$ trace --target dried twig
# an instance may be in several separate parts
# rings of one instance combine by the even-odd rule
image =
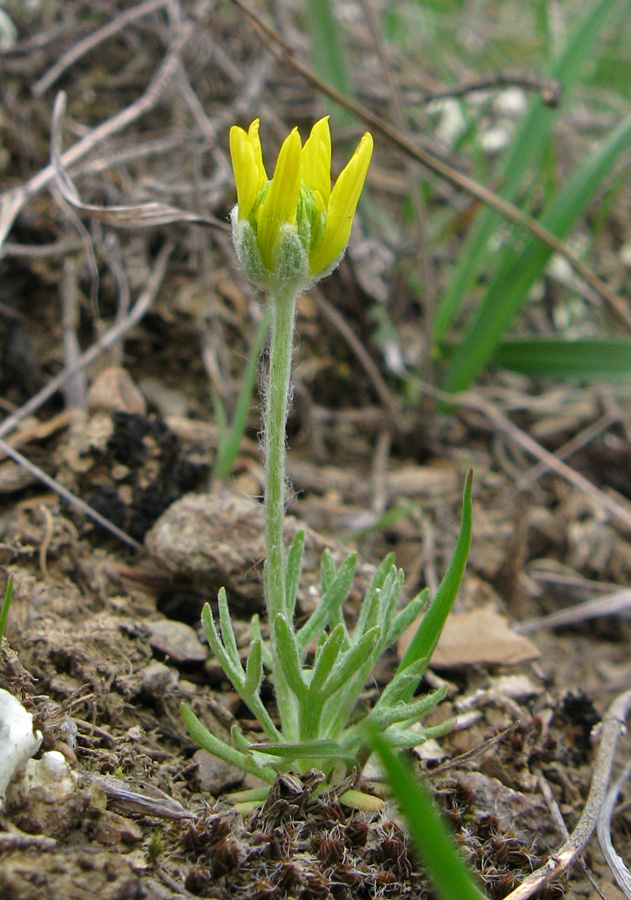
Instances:
[[[570,836],[550,858],[547,863],[525,879],[520,886],[510,893],[504,900],[526,900],[531,897],[551,881],[558,878],[576,861],[585,848],[595,828],[604,803],[611,774],[618,739],[625,730],[626,719],[631,709],[631,691],[627,691],[616,698],[605,715],[599,727],[600,743],[594,766],[590,790],[582,814],[576,827]]]
[[[70,379],[93,362],[101,353],[115,345],[125,333],[142,319],[152,304],[165,276],[169,258],[173,251],[173,245],[169,242],[161,250],[157,257],[152,271],[144,288],[134,306],[125,318],[117,321],[104,335],[78,358],[72,369],[65,369],[51,380],[48,384],[21,407],[0,423],[0,438],[4,438],[9,433],[25,418],[36,411]]]
[[[124,542],[136,550],[143,550],[142,544],[136,541],[74,494],[16,450],[0,438],[0,449],[4,454],[12,459],[50,489],[57,493],[60,497]]]
[[[487,77],[469,80],[446,90],[412,97],[408,96],[409,100],[415,103],[429,103],[439,100],[461,97],[475,92],[490,91],[508,87],[518,87],[539,92],[541,101],[552,108],[557,107],[560,103],[562,91],[562,85],[556,80],[544,77],[535,73],[499,71],[492,77]]]
[[[168,5],[169,0],[145,0],[145,2],[124,12],[96,31],[74,45],[60,57],[53,67],[32,86],[33,96],[40,97],[56,82],[67,69],[101,43],[119,32],[130,23]]]
[[[449,405],[474,410],[483,414],[493,426],[505,434],[516,443],[581,492],[590,497],[600,506],[627,528],[631,528],[631,511],[623,506],[582,475],[563,462],[510,420],[500,409],[473,390],[456,394],[447,393],[419,379],[417,383],[422,391],[432,398]]]
[[[143,115],[154,108],[178,71],[180,55],[184,47],[194,34],[194,23],[185,23],[176,34],[160,66],[144,92],[136,101],[95,128],[60,156],[59,165],[55,166],[52,162],[24,184],[0,194],[0,249],[16,218],[26,203],[56,178],[59,168],[68,169],[109,138],[127,127]]]
[[[616,852],[611,841],[611,822],[618,797],[623,786],[631,773],[631,761],[629,761],[620,777],[614,784],[605,799],[597,825],[597,835],[601,849],[618,885],[627,897],[631,899],[631,873],[621,858]]]
[[[631,607],[631,590],[623,589],[604,596],[598,597],[543,616],[513,625],[513,630],[521,634],[526,634],[542,628],[553,628],[565,625],[571,625],[597,617],[626,613]]]
[[[66,105],[66,95],[61,91],[57,96],[54,107],[51,140],[51,154],[52,164],[55,170],[55,186],[63,199],[72,209],[115,227],[128,228],[151,227],[180,222],[189,222],[216,228],[228,232],[228,226],[216,218],[202,215],[155,201],[146,201],[138,204],[120,205],[105,207],[83,203],[73,183],[63,165],[63,157],[61,153],[61,128]]]

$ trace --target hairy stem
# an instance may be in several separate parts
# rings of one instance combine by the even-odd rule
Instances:
[[[296,740],[298,721],[295,699],[277,660],[274,620],[278,614],[286,614],[285,558],[284,539],[286,428],[294,334],[296,295],[294,291],[281,290],[269,297],[272,310],[269,368],[264,424],[265,468],[266,483],[265,502],[265,523],[266,557],[264,572],[265,599],[271,638],[276,698],[283,734],[286,740]]]

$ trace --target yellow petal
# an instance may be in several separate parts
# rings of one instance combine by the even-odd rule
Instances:
[[[237,191],[238,214],[240,219],[248,218],[257,195],[266,182],[267,177],[263,163],[259,135],[258,137],[259,120],[255,120],[251,125],[247,133],[241,128],[237,126],[232,127],[230,133],[230,149]]]
[[[274,174],[267,195],[256,212],[258,241],[263,264],[270,271],[273,267],[273,249],[282,224],[295,224],[300,188],[300,162],[302,145],[298,131],[295,127],[281,147]]]
[[[325,228],[322,237],[310,255],[310,268],[313,275],[323,271],[335,261],[343,252],[349,239],[354,216],[365,180],[373,149],[373,139],[367,131],[363,136],[354,154],[340,175],[331,193],[327,208]]]
[[[262,156],[262,151],[259,134],[260,119],[255,119],[251,124],[248,130],[248,139],[252,147],[254,155],[254,160],[257,172],[257,182],[258,188],[257,192],[260,191],[268,179]]]
[[[313,127],[311,133],[302,150],[301,163],[301,178],[314,193],[318,192],[327,206],[331,191],[331,140],[328,115],[317,122]]]

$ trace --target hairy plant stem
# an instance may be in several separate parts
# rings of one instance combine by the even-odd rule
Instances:
[[[264,589],[274,667],[273,676],[282,732],[287,741],[298,740],[298,712],[295,698],[278,661],[274,623],[279,614],[287,615],[285,580],[285,559],[284,538],[286,429],[297,293],[290,289],[282,289],[269,296],[272,312],[268,381],[265,402],[264,429],[265,467],[265,526],[266,558],[264,570]]]

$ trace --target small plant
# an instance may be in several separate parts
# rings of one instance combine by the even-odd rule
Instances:
[[[321,601],[305,623],[296,629],[294,618],[305,536],[299,532],[286,552],[283,533],[285,510],[285,440],[297,294],[333,271],[343,256],[372,153],[372,138],[367,132],[331,189],[331,140],[327,116],[315,124],[304,146],[295,128],[283,143],[272,180],[268,179],[262,157],[258,119],[246,131],[236,126],[231,129],[230,143],[238,200],[232,212],[233,238],[239,261],[255,286],[267,293],[271,317],[269,364],[266,375],[264,425],[266,559],[264,569],[264,593],[270,640],[264,643],[257,616],[252,620],[250,649],[244,666],[236,643],[225,590],[219,593],[219,629],[208,603],[203,610],[202,621],[210,646],[236,691],[258,721],[266,740],[253,746],[236,725],[232,730],[232,746],[209,732],[186,704],[181,705],[184,722],[194,740],[214,755],[271,784],[279,772],[320,769],[330,783],[363,766],[371,753],[365,726],[387,734],[395,747],[408,747],[451,728],[448,723],[421,731],[411,730],[445,695],[442,688],[422,697],[414,698],[458,589],[466,563],[471,533],[471,473],[466,477],[461,529],[451,562],[434,599],[428,606],[428,591],[421,592],[402,609],[397,609],[404,578],[390,553],[376,570],[352,632],[348,627],[341,609],[353,582],[357,556],[351,553],[337,569],[328,549],[321,558]],[[393,678],[370,711],[357,717],[356,702],[380,655],[418,618],[427,605],[427,610]],[[278,718],[275,722],[261,698],[260,689],[266,670],[274,689]]]

